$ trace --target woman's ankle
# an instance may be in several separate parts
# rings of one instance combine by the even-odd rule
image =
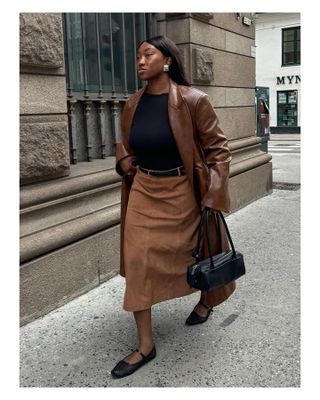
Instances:
[[[142,353],[146,354],[143,352],[150,352],[152,349],[154,345],[154,341],[149,339],[148,340],[140,341],[139,349]]]

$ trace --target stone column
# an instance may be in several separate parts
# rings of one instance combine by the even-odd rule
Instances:
[[[67,106],[66,84],[64,62],[63,34],[62,25],[62,15],[53,13],[21,13],[20,18],[20,176],[22,185],[69,175],[69,148]]]
[[[250,26],[243,24],[243,17],[251,19],[251,14],[221,13],[160,13],[155,15],[157,22],[157,33],[165,35],[172,39],[178,46],[182,55],[187,77],[191,85],[207,93],[215,109],[220,120],[221,126],[229,141],[232,157],[230,176],[231,204],[233,211],[270,192],[272,188],[272,173],[271,156],[261,151],[260,146],[261,139],[256,136],[255,107],[255,59],[252,50],[255,45],[255,29],[254,20]]]

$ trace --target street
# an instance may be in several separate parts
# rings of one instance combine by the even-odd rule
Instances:
[[[268,147],[273,159],[275,189],[272,193],[227,216],[227,220],[236,248],[244,254],[247,272],[237,283],[237,290],[226,302],[215,308],[213,313],[205,324],[193,326],[184,325],[185,320],[199,299],[199,293],[156,304],[152,309],[154,339],[157,349],[157,357],[131,376],[118,380],[111,379],[110,371],[118,361],[137,348],[136,326],[132,314],[123,311],[124,278],[117,276],[47,315],[22,327],[20,331],[20,366],[20,386],[25,387],[300,387],[300,171],[299,138],[288,135],[273,135]]]
[[[274,187],[283,187],[285,183],[292,184],[300,184],[300,134],[271,134],[268,144],[268,152],[272,155],[273,171],[273,177]]]

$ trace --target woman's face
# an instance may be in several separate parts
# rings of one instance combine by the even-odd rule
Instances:
[[[165,57],[162,52],[152,45],[144,41],[140,46],[137,52],[137,69],[140,79],[145,80],[151,80],[156,78],[165,73],[167,73],[163,71],[163,65],[172,63],[170,57]]]

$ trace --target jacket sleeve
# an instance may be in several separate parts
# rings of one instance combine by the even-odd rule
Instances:
[[[207,95],[203,95],[198,100],[196,106],[196,128],[198,139],[203,150],[210,173],[210,177],[208,191],[202,199],[202,207],[208,207],[212,209],[228,212],[230,208],[230,198],[228,186],[229,182],[229,166],[231,159],[231,154],[227,143],[227,139],[223,133],[220,127],[218,118],[211,104]]]
[[[125,175],[124,174],[121,167],[120,166],[120,161],[125,158],[131,156],[127,151],[122,142],[118,142],[117,144],[116,142],[116,164],[115,168],[117,173],[121,176]]]
[[[125,176],[120,166],[120,161],[125,158],[131,156],[133,159],[134,157],[129,151],[126,147],[124,142],[122,139],[121,141],[116,143],[115,146],[116,160],[116,164],[115,168],[117,173],[121,176]],[[124,130],[124,119],[126,118],[127,102],[122,112],[121,117],[121,125],[122,133]]]

